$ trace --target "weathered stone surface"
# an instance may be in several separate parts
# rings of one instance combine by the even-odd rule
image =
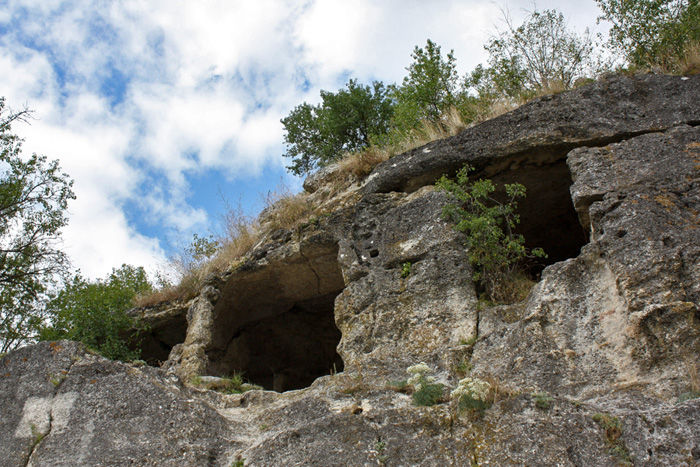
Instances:
[[[441,207],[445,202],[444,196],[428,187],[411,195],[393,194],[368,196],[357,205],[351,228],[341,245],[339,257],[348,285],[336,300],[336,321],[342,333],[339,350],[346,364],[387,375],[422,360],[430,361],[442,369],[444,363],[441,356],[445,348],[476,335],[476,296],[471,279],[471,272],[462,238],[448,225],[440,219]]]
[[[130,312],[131,316],[140,319],[142,325],[145,330],[138,334],[138,346],[141,350],[141,357],[150,364],[157,365],[167,361],[173,347],[183,342],[187,331],[187,312],[193,303],[176,301],[166,303],[159,306],[142,309],[135,309]]]
[[[468,162],[488,178],[508,168],[544,165],[563,158],[571,149],[583,146],[601,146],[639,134],[666,129],[681,123],[700,124],[700,75],[677,77],[648,74],[644,75],[608,77],[576,90],[537,99],[511,112],[468,129],[456,136],[437,141],[395,157],[379,165],[366,181],[363,191],[367,193],[413,190],[432,183],[443,174],[453,174]]]
[[[572,187],[573,198],[582,219],[591,229],[591,241],[578,257],[548,267],[529,298],[520,321],[484,337],[475,347],[472,362],[476,371],[480,368],[501,380],[507,380],[520,387],[579,397],[588,397],[612,387],[639,385],[667,400],[673,400],[690,388],[692,374],[686,364],[696,365],[700,349],[700,243],[698,210],[700,202],[700,129],[681,125],[662,133],[648,134],[602,148],[578,149],[571,152],[568,159],[575,181]]]
[[[351,185],[323,216],[295,229],[269,233],[234,272],[211,278],[187,310],[145,314],[160,330],[155,340],[160,351],[173,347],[163,369],[135,368],[88,355],[72,343],[44,344],[10,354],[1,361],[9,376],[0,375],[0,464],[63,465],[150,465],[230,465],[235,461],[248,466],[305,465],[490,466],[696,466],[700,461],[700,360],[700,82],[700,77],[644,76],[608,78],[578,90],[537,100],[512,113],[380,164],[363,186]],[[425,185],[467,162],[499,184],[517,181],[526,185],[529,197],[521,206],[522,231],[531,246],[540,246],[550,253],[549,262],[531,271],[539,281],[522,303],[494,305],[478,301],[462,237],[440,218],[444,195]],[[424,361],[444,388],[443,399],[433,407],[417,407],[396,381],[408,379],[407,366]],[[492,406],[484,411],[460,411],[450,392],[466,374],[487,380],[499,390]],[[239,371],[268,390],[226,395],[181,386],[175,375],[187,381],[193,376],[223,376]],[[332,176],[326,172],[309,181],[309,191],[323,192]],[[181,323],[186,318],[186,335],[167,334],[164,323]],[[619,422],[619,432],[606,432],[602,416]],[[37,444],[30,423],[47,436]],[[60,375],[55,386],[47,375]]]
[[[0,456],[3,466],[108,466],[137,465],[228,466],[227,452],[237,446],[227,438],[228,427],[223,417],[205,403],[192,398],[192,394],[177,378],[150,367],[136,368],[89,354],[76,343],[62,342],[46,343],[21,349],[1,359],[0,392],[1,403]]]

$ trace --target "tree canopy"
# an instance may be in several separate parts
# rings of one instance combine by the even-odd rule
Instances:
[[[353,152],[368,146],[372,136],[386,133],[393,110],[393,103],[388,97],[386,87],[380,82],[374,82],[371,86],[361,85],[355,80],[350,80],[345,89],[341,89],[336,93],[321,91],[322,102],[316,106],[305,102],[297,107],[285,118],[281,120],[286,132],[285,139],[287,150],[284,156],[292,158],[293,164],[287,168],[294,174],[302,175],[336,160],[345,152]]]
[[[563,15],[555,10],[533,11],[517,28],[506,14],[507,29],[499,32],[484,47],[489,53],[488,66],[480,65],[463,79],[459,78],[453,49],[444,56],[439,45],[429,39],[424,47],[416,46],[411,55],[412,61],[406,69],[407,73],[400,85],[393,84],[386,87],[377,81],[370,87],[353,80],[336,93],[321,91],[321,103],[317,105],[304,103],[294,108],[289,116],[281,120],[284,126],[287,151],[284,156],[292,158],[293,164],[287,168],[296,175],[301,175],[340,159],[344,153],[361,151],[371,145],[390,151],[404,150],[415,140],[421,140],[424,133],[444,134],[456,114],[466,124],[489,113],[490,106],[499,99],[522,101],[543,91],[572,88],[578,80],[599,72],[592,39],[588,33],[578,35],[568,30]]]
[[[143,267],[136,267],[124,264],[118,269],[113,269],[112,273],[103,280],[88,280],[77,274],[58,292],[53,295],[46,305],[45,314],[50,323],[42,328],[39,334],[40,340],[53,340],[66,339],[79,341],[107,358],[126,360],[138,358],[139,352],[130,348],[129,343],[130,335],[136,328],[135,320],[127,315],[127,311],[133,307],[134,297],[154,290]]]
[[[674,70],[679,66],[692,47],[700,47],[700,0],[595,0],[604,14],[598,19],[611,22],[610,36],[608,44],[613,51],[620,54],[631,65],[639,68],[650,67],[660,67],[665,70]]]
[[[534,11],[528,15],[520,26],[516,28],[509,16],[505,14],[506,29],[493,36],[484,47],[489,54],[488,67],[478,66],[467,78],[467,86],[473,89],[482,96],[516,98],[527,97],[544,90],[555,89],[571,89],[578,79],[595,74],[593,41],[587,31],[581,36],[567,30],[564,15],[554,10]]]
[[[57,161],[48,162],[46,157],[34,154],[27,158],[23,157],[21,152],[22,140],[11,131],[13,123],[26,121],[30,115],[27,109],[15,112],[5,106],[5,98],[0,98],[0,351],[5,352],[34,337],[42,320],[38,305],[38,301],[54,281],[67,270],[67,258],[59,248],[60,231],[68,222],[65,212],[69,201],[75,198],[72,188],[72,181],[67,174],[62,173]]]

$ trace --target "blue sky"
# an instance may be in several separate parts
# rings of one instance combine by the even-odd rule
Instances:
[[[163,267],[169,252],[196,234],[215,231],[224,206],[222,196],[252,214],[262,209],[261,196],[284,185],[298,192],[302,181],[286,173],[281,119],[301,102],[318,102],[320,89],[339,90],[351,76],[366,84],[375,80],[400,83],[414,47],[432,39],[446,51],[453,49],[462,75],[487,58],[482,46],[501,23],[501,7],[508,8],[517,25],[532,1],[432,0],[286,0],[206,0],[197,2],[174,0],[1,0],[0,5],[0,93],[12,108],[30,107],[36,119],[29,125],[16,125],[14,131],[25,138],[24,151],[59,159],[64,170],[74,179],[77,198],[69,207],[70,221],[63,234],[64,247],[75,267],[90,277],[101,277],[123,263],[145,266],[150,272]],[[581,33],[587,25],[594,29],[598,10],[593,0],[572,2],[537,1],[537,9],[556,8],[565,13],[572,28]]]

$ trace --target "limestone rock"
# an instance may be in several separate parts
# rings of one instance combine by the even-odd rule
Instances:
[[[536,99],[511,112],[468,129],[454,137],[436,141],[393,158],[379,165],[368,178],[363,189],[367,192],[410,191],[432,183],[443,174],[453,174],[467,162],[489,177],[509,167],[515,169],[530,165],[540,166],[564,158],[571,149],[583,146],[601,146],[644,133],[663,130],[682,123],[693,124],[700,122],[700,108],[697,104],[700,93],[700,75],[677,77],[648,74],[628,77],[620,76],[609,77],[575,90]]]
[[[63,466],[172,465],[190,466],[213,465],[227,466],[226,453],[237,446],[227,439],[228,427],[223,417],[207,404],[193,398],[191,393],[177,378],[150,367],[136,368],[89,354],[78,344],[62,341],[53,343],[44,343],[18,350],[0,360],[0,406],[2,425],[0,432],[0,457],[3,465]]]
[[[269,232],[237,268],[209,280],[191,304],[140,311],[153,331],[142,351],[151,363],[169,356],[160,369],[107,362],[70,343],[41,344],[14,352],[0,360],[0,464],[9,466],[76,465],[185,465],[462,466],[466,465],[693,466],[700,464],[700,118],[700,77],[639,76],[606,78],[577,90],[537,99],[516,111],[381,163],[365,181],[355,183],[319,217],[294,229]],[[442,173],[452,174],[466,162],[499,185],[516,181],[525,184],[529,195],[521,204],[519,229],[530,247],[542,247],[550,254],[546,263],[531,265],[531,276],[538,281],[524,301],[506,306],[479,302],[462,237],[439,216],[446,198],[430,186]],[[432,407],[416,407],[406,383],[408,366],[424,361],[444,393]],[[449,394],[466,375],[491,383],[491,406],[480,410],[462,410]],[[208,381],[238,372],[265,389],[230,395],[183,386],[197,375]],[[337,170],[332,167],[308,179],[309,198],[330,191]]]

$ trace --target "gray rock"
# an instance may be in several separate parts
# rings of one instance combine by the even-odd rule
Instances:
[[[0,406],[2,425],[0,432],[0,457],[3,466],[71,466],[172,465],[191,466],[214,465],[228,466],[226,453],[237,446],[227,439],[228,427],[223,417],[208,405],[198,400],[175,378],[150,367],[136,368],[89,354],[78,343],[62,342],[44,343],[18,350],[0,360],[3,374],[0,380]]]
[[[268,232],[240,266],[220,276],[212,277],[187,307],[140,310],[153,331],[144,349],[152,362],[170,354],[162,369],[125,365],[93,356],[71,343],[41,344],[16,351],[0,360],[0,464],[5,465],[243,465],[550,466],[696,466],[700,459],[700,206],[700,77],[641,76],[608,78],[577,90],[535,100],[519,110],[382,163],[361,187],[353,184],[327,214],[293,230]],[[526,185],[529,197],[520,204],[521,231],[531,247],[543,246],[550,256],[546,264],[532,265],[531,275],[538,281],[524,302],[498,306],[478,300],[462,236],[440,218],[445,195],[428,186],[442,173],[452,173],[467,161],[499,185],[516,181]],[[423,361],[432,369],[431,376],[444,386],[442,399],[433,407],[418,407],[400,381],[408,379],[407,367]],[[491,382],[493,405],[483,410],[461,410],[449,394],[466,375]],[[265,388],[231,396],[183,385],[197,375],[215,387],[219,377],[238,373]],[[324,194],[337,173],[331,168],[309,180],[307,190]]]
[[[539,166],[564,158],[571,149],[583,146],[601,146],[640,134],[667,129],[680,123],[697,124],[700,120],[700,75],[677,77],[648,74],[644,75],[610,77],[572,91],[539,98],[511,112],[468,129],[453,137],[437,141],[392,158],[376,167],[366,182],[363,191],[367,193],[413,190],[432,183],[443,174],[453,174],[467,163],[477,168],[487,178],[510,167]]]

